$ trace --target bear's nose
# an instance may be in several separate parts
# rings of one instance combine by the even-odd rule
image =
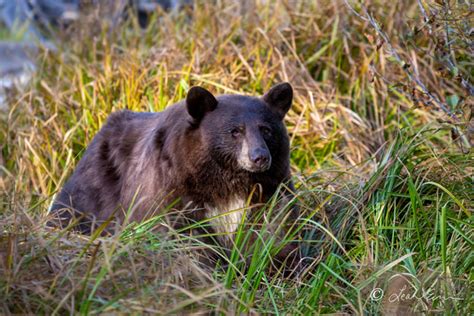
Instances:
[[[249,157],[251,161],[256,167],[260,169],[264,169],[268,167],[269,165],[270,160],[270,156],[268,151],[262,148],[259,148],[254,150],[250,153],[250,157]]]

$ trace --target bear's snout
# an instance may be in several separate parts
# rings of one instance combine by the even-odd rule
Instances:
[[[240,154],[238,156],[238,162],[241,168],[251,172],[262,172],[266,171],[270,168],[272,161],[272,157],[270,152],[263,138],[260,134],[255,132],[253,134],[250,130],[242,141]]]
[[[249,159],[253,165],[255,171],[260,172],[266,171],[270,167],[271,161],[271,156],[268,150],[264,148],[259,148],[252,150],[249,154]]]

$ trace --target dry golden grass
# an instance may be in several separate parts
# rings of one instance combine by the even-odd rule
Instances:
[[[9,113],[2,113],[0,135],[3,164],[0,169],[0,309],[4,313],[177,313],[270,313],[281,314],[348,313],[370,314],[382,311],[381,301],[370,298],[371,289],[381,287],[390,275],[402,272],[410,276],[416,289],[435,292],[440,296],[405,302],[411,310],[466,314],[472,304],[473,186],[472,125],[472,98],[468,84],[473,66],[463,32],[469,17],[469,5],[448,1],[452,11],[443,15],[444,6],[428,1],[365,1],[367,7],[347,1],[283,1],[199,2],[194,8],[173,15],[158,12],[147,29],[141,30],[133,19],[113,30],[106,24],[98,24],[92,12],[86,23],[71,27],[57,53],[43,52],[31,89],[13,96]],[[240,93],[257,95],[279,81],[290,81],[295,89],[295,100],[286,122],[291,136],[292,166],[303,211],[296,233],[284,241],[298,240],[306,257],[304,268],[289,277],[271,268],[274,240],[261,241],[251,263],[241,260],[243,248],[237,245],[231,258],[222,257],[222,266],[214,270],[201,264],[197,258],[203,248],[222,255],[220,249],[175,232],[159,237],[150,232],[160,218],[140,227],[128,227],[111,237],[90,237],[44,228],[49,204],[80,158],[85,148],[110,113],[122,109],[156,112],[183,98],[191,85],[202,85],[216,93]],[[448,26],[452,43],[442,42]],[[447,61],[455,61],[455,70]]]

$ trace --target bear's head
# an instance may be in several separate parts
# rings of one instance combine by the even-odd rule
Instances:
[[[191,120],[190,125],[194,130],[200,132],[203,143],[207,148],[207,152],[219,163],[224,164],[226,168],[230,167],[254,173],[259,173],[271,170],[272,167],[281,168],[288,163],[289,155],[289,141],[287,132],[283,122],[284,117],[292,105],[293,93],[291,85],[287,83],[282,83],[274,86],[261,98],[241,95],[223,95],[215,97],[206,89],[199,87],[193,87],[189,90],[186,100],[186,108]]]

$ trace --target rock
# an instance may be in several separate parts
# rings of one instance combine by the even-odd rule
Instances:
[[[13,89],[24,89],[29,82],[36,68],[33,60],[37,52],[36,46],[25,42],[4,42],[0,42],[0,110],[7,110],[7,92]]]

